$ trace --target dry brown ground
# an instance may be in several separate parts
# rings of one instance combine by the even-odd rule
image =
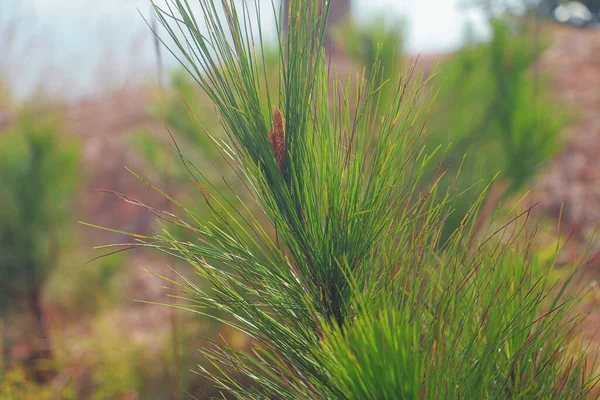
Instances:
[[[543,56],[540,63],[541,69],[551,77],[551,83],[555,93],[574,112],[575,120],[564,133],[565,146],[533,184],[533,198],[541,203],[541,207],[548,216],[558,218],[562,203],[563,207],[562,220],[567,231],[572,231],[579,240],[587,238],[594,230],[600,219],[600,30],[582,30],[560,27],[555,30],[553,44]]]
[[[540,63],[541,69],[549,74],[555,94],[575,111],[575,120],[564,133],[565,146],[533,184],[531,200],[540,202],[540,211],[545,215],[558,220],[562,205],[562,217],[563,235],[570,235],[571,239],[564,258],[568,260],[581,254],[589,245],[593,246],[590,256],[591,261],[586,264],[583,273],[584,278],[581,285],[591,284],[595,286],[598,275],[600,247],[597,243],[590,243],[590,238],[600,221],[600,30],[584,30],[563,27],[555,29],[553,44],[543,56]],[[582,311],[588,318],[585,333],[586,337],[598,344],[600,324],[599,296],[595,293]]]

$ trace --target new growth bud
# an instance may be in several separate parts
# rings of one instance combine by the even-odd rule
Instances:
[[[273,130],[269,131],[269,136],[271,145],[275,154],[276,160],[279,167],[283,175],[284,173],[285,151],[285,135],[282,115],[279,109],[275,107],[273,118]]]

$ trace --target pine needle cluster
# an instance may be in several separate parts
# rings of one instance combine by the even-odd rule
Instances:
[[[291,0],[288,16],[272,5],[278,31],[283,17],[288,19],[287,35],[279,38],[279,76],[267,73],[263,52],[262,9],[257,1],[201,0],[196,11],[187,0],[169,0],[166,6],[154,5],[156,16],[168,34],[164,41],[214,103],[228,139],[211,141],[246,185],[225,194],[186,159],[185,151],[174,145],[212,219],[199,218],[189,207],[168,196],[177,211],[171,213],[147,207],[161,223],[164,230],[155,236],[134,235],[133,246],[157,249],[192,265],[198,276],[171,281],[186,309],[235,327],[252,338],[252,348],[242,352],[216,340],[202,349],[207,361],[198,368],[225,392],[244,399],[398,399],[584,398],[597,382],[585,354],[577,344],[580,317],[573,313],[578,300],[569,296],[568,283],[558,283],[550,276],[551,264],[536,254],[532,236],[527,230],[527,212],[493,230],[473,236],[474,219],[483,194],[444,245],[439,244],[444,223],[452,211],[452,197],[437,192],[440,180],[449,179],[441,170],[429,185],[422,180],[437,151],[424,146],[424,116],[428,111],[427,86],[410,65],[400,79],[383,83],[390,95],[378,96],[377,73],[361,74],[353,81],[340,81],[326,59],[322,47],[329,3],[317,0]],[[172,225],[189,230],[196,240],[180,241],[168,232]],[[239,192],[248,191],[262,212],[241,200]],[[270,96],[274,84],[278,96]]]

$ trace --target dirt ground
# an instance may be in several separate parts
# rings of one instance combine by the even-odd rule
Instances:
[[[562,208],[563,236],[570,236],[569,253],[565,255],[566,261],[581,254],[591,245],[592,251],[588,257],[590,261],[584,266],[581,286],[589,285],[596,286],[600,264],[600,242],[594,237],[600,220],[600,29],[578,29],[562,27],[554,31],[553,44],[544,54],[540,62],[540,70],[552,77],[551,83],[555,93],[574,113],[574,121],[564,133],[564,145],[561,152],[551,162],[533,184],[531,202],[540,202],[540,211],[545,215],[558,220]],[[592,340],[592,349],[598,350],[600,322],[600,297],[595,289],[591,294],[588,302],[581,311],[587,318],[585,330],[585,338]]]
[[[540,63],[540,71],[551,76],[551,84],[557,97],[561,98],[574,116],[574,121],[564,133],[564,147],[560,153],[534,182],[532,197],[535,201],[540,201],[540,205],[545,214],[557,219],[563,204],[562,218],[566,231],[572,231],[577,240],[586,240],[595,229],[600,219],[600,30],[561,27],[554,30],[553,44],[544,54]]]

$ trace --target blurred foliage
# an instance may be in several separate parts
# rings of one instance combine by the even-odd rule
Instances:
[[[210,99],[200,91],[196,81],[190,78],[186,71],[175,71],[172,76],[169,88],[156,97],[149,110],[154,119],[167,125],[158,135],[147,129],[141,129],[131,132],[128,137],[129,143],[146,162],[149,168],[146,173],[161,182],[161,187],[177,193],[178,199],[197,199],[202,190],[198,186],[188,185],[191,175],[200,181],[209,182],[232,199],[238,196],[246,197],[251,208],[254,204],[248,191],[233,193],[230,189],[243,187],[239,170],[234,170],[231,156],[232,152],[222,128],[222,122]],[[264,48],[260,67],[262,71],[273,83],[277,81],[279,73],[279,54],[274,48]],[[207,202],[202,201],[194,203],[193,210],[198,215],[209,217]],[[262,97],[276,99],[279,94],[273,84],[268,90],[264,87],[260,89]],[[176,228],[171,233],[175,235],[187,235],[187,229]],[[174,141],[168,135],[173,135]]]
[[[79,180],[79,144],[62,134],[63,128],[57,115],[40,108],[38,103],[37,108],[24,107],[4,132],[0,132],[0,228],[0,318],[9,319],[11,314],[18,311],[25,312],[31,319],[31,324],[24,336],[29,339],[30,353],[27,363],[28,371],[37,383],[49,382],[54,373],[53,355],[43,314],[42,297],[47,281],[58,264],[61,252],[70,238],[72,217],[73,196]]]
[[[24,298],[40,290],[57,262],[60,250],[71,231],[69,227],[73,195],[79,179],[79,147],[73,140],[60,134],[62,128],[55,117],[29,111],[18,116],[16,123],[0,135],[0,226],[0,282],[0,303],[4,310],[17,305]]]
[[[451,175],[460,174],[456,182],[451,182],[458,197],[455,202],[456,211],[449,219],[446,231],[448,235],[456,228],[480,191],[496,177],[502,183],[504,196],[512,195],[523,189],[540,168],[557,150],[560,142],[559,135],[569,119],[569,112],[551,96],[546,79],[533,67],[548,44],[536,37],[528,25],[500,20],[491,20],[493,36],[489,43],[469,45],[456,54],[442,62],[437,72],[437,84],[442,86],[428,121],[429,134],[428,143],[433,146],[451,143],[445,154],[443,165]],[[478,185],[479,189],[469,190]]]
[[[156,366],[161,364],[158,360],[145,366],[141,345],[126,334],[119,326],[101,318],[96,320],[93,327],[94,333],[86,342],[82,343],[82,364],[86,366],[92,370],[89,393],[92,400],[98,400],[133,394],[138,398],[149,398],[144,387],[144,375],[150,372],[152,365]],[[123,338],[127,338],[127,346],[123,346]],[[157,344],[161,341],[157,336]]]
[[[460,4],[466,7],[477,7],[489,14],[499,16],[507,13],[512,14],[522,14],[528,11],[547,8],[561,1],[559,0],[463,0],[458,4]]]
[[[47,385],[41,385],[28,379],[26,371],[19,367],[15,367],[5,371],[0,370],[0,398],[4,400],[54,400],[58,398],[62,400],[73,400],[77,399],[72,390],[72,386],[68,386],[64,388],[57,394],[55,390]]]
[[[404,37],[403,28],[404,24],[402,20],[388,21],[382,14],[365,23],[360,23],[355,19],[347,18],[344,22],[337,25],[334,30],[335,39],[348,57],[368,69],[368,73],[372,73],[373,69],[379,64],[382,71],[378,81],[383,82],[383,78],[398,76],[403,70],[403,65],[401,61],[404,48]]]
[[[503,17],[508,15],[517,16],[525,16],[539,18],[551,18],[556,20],[561,23],[569,23],[575,26],[580,27],[592,25],[598,22],[598,13],[600,10],[600,0],[463,0],[461,4],[467,8],[476,8],[483,11],[490,16]],[[560,18],[555,12],[562,8],[562,13],[566,12],[567,14],[565,19]]]
[[[213,162],[221,160],[217,149],[207,134],[203,129],[208,129],[213,135],[218,132],[219,122],[217,116],[209,102],[200,94],[195,85],[182,71],[172,74],[171,89],[165,96],[158,96],[151,107],[150,112],[155,119],[165,124],[172,130],[176,140],[186,157],[191,157],[193,162],[204,161]],[[130,143],[136,150],[160,175],[167,174],[169,179],[175,182],[187,179],[189,175],[181,161],[179,155],[170,147],[171,143],[167,136],[157,136],[147,130],[137,130],[130,135]],[[160,134],[168,135],[165,128]]]
[[[126,259],[126,254],[117,254],[113,257],[104,257],[89,263],[89,254],[88,250],[78,246],[61,252],[61,260],[49,278],[45,292],[45,297],[63,311],[71,315],[85,315],[101,311],[103,309],[117,305],[126,297],[127,281],[122,274]]]
[[[168,89],[158,95],[150,108],[150,113],[155,120],[165,124],[168,129],[162,129],[159,136],[146,129],[134,131],[129,136],[129,143],[144,159],[150,168],[164,180],[176,185],[189,180],[190,173],[197,175],[204,175],[213,182],[219,181],[223,174],[228,181],[238,179],[225,160],[230,157],[226,155],[230,150],[225,147],[223,140],[225,136],[223,132],[218,114],[209,98],[199,90],[197,82],[190,78],[186,71],[178,70],[173,73]],[[277,78],[279,54],[273,49],[265,49],[261,67],[266,75],[276,82]],[[262,96],[274,98],[278,95],[276,91],[263,89]],[[180,155],[169,137],[169,133],[173,135],[174,140],[181,151]],[[188,171],[180,156],[184,156],[192,172]]]
[[[11,101],[12,101],[8,87],[8,84],[0,78],[0,107],[2,107],[10,105]]]
[[[148,167],[144,177],[159,183],[158,185],[170,194],[177,193],[180,198],[195,199],[202,190],[198,187],[193,187],[183,190],[191,174],[204,177],[218,185],[226,186],[224,182],[217,179],[222,175],[236,182],[237,177],[220,154],[219,144],[223,137],[215,111],[205,97],[198,91],[194,82],[190,81],[183,72],[175,72],[172,77],[171,87],[167,93],[157,96],[150,109],[150,113],[155,120],[165,124],[159,135],[148,129],[143,128],[132,131],[128,137],[129,144],[143,159]],[[204,201],[195,204],[194,211],[203,214],[206,205]],[[175,228],[172,233],[179,236],[185,234],[187,230]],[[169,136],[173,135],[174,142]]]
[[[373,78],[378,89],[375,94],[377,100],[385,102],[387,97],[393,90],[393,84],[406,69],[403,61],[404,39],[404,24],[402,20],[390,20],[383,15],[379,15],[364,24],[356,19],[347,18],[336,26],[333,31],[334,36],[340,47],[349,59],[363,67],[368,78]]]
[[[495,178],[501,181],[502,189],[495,191],[496,197],[515,194],[534,176],[539,167],[555,153],[559,144],[559,134],[568,121],[568,112],[550,95],[546,78],[533,69],[542,52],[547,48],[547,41],[539,36],[527,22],[513,19],[491,19],[492,39],[487,43],[474,43],[472,36],[464,48],[441,62],[434,77],[433,87],[440,88],[433,108],[427,118],[428,148],[444,147],[444,163],[432,167],[431,174],[446,170],[458,179],[445,179],[444,184],[453,191],[455,211],[449,216],[444,235],[446,237],[458,227],[462,219],[482,190]],[[395,81],[403,70],[401,24],[388,25],[382,16],[363,26],[356,22],[349,21],[339,27],[337,34],[348,56],[371,73],[378,72],[377,82]]]
[[[55,345],[56,361],[67,385],[71,387],[76,399],[154,399],[167,398],[169,393],[168,376],[165,377],[165,364],[162,358],[165,340],[160,331],[152,337],[152,341],[138,337],[128,328],[129,322],[115,309],[106,308],[104,311],[85,321],[85,335],[78,331],[82,326],[74,325],[71,330],[64,327],[53,330],[53,341]]]
[[[62,327],[54,329],[52,337],[55,344],[56,362],[78,399],[129,399],[142,400],[185,399],[185,392],[193,392],[194,388],[200,388],[207,393],[218,397],[218,391],[211,391],[205,378],[189,373],[189,366],[198,363],[201,359],[197,349],[200,345],[200,337],[222,337],[235,344],[239,332],[233,331],[224,325],[204,323],[200,325],[193,315],[183,314],[178,321],[177,341],[173,343],[171,320],[164,308],[154,315],[149,305],[142,305],[138,308],[104,307],[101,311],[66,330]],[[178,353],[174,353],[173,346],[179,346]],[[244,340],[237,345],[243,349]]]

